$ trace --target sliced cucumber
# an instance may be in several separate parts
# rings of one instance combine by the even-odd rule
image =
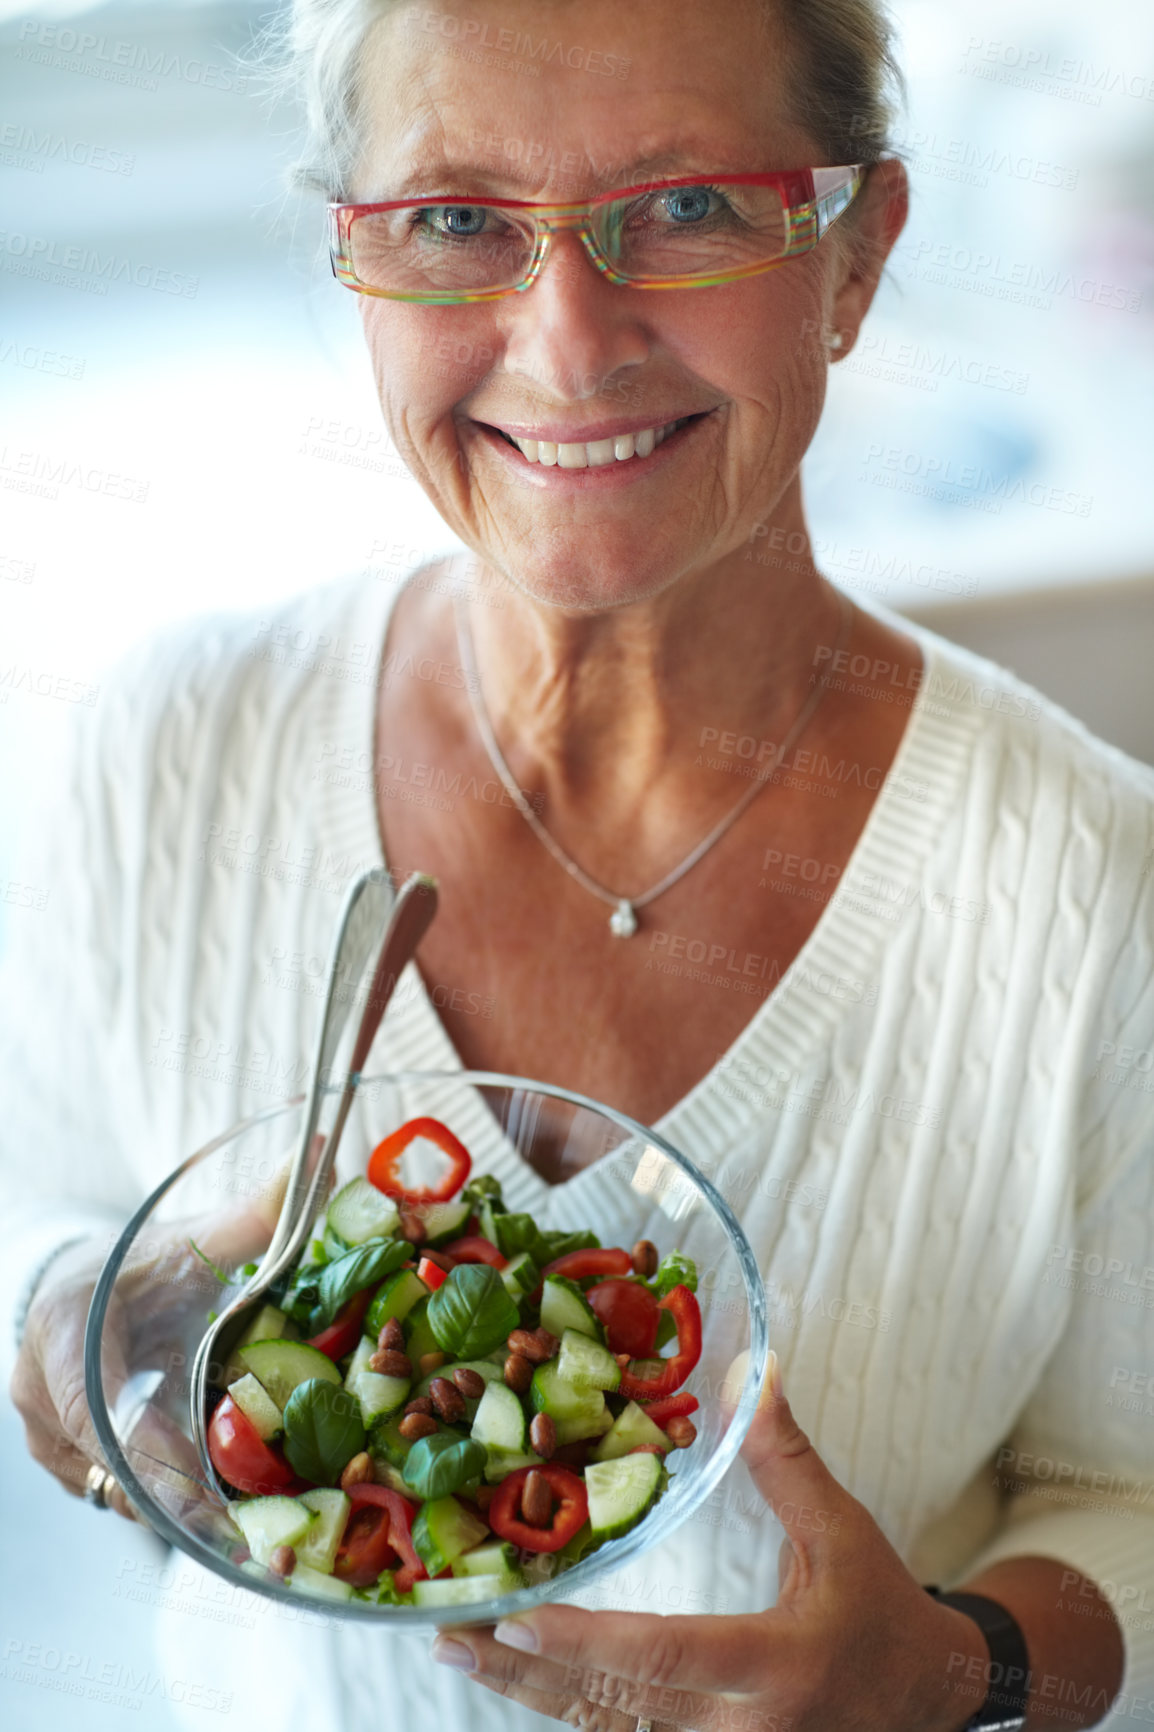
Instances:
[[[558,1375],[562,1381],[578,1386],[608,1390],[617,1389],[621,1379],[621,1369],[609,1349],[585,1334],[570,1328],[563,1331],[558,1357]]]
[[[369,1367],[368,1362],[376,1350],[374,1341],[363,1336],[352,1357],[345,1380],[345,1388],[356,1397],[360,1406],[363,1423],[369,1428],[404,1404],[409,1397],[412,1379],[373,1372]]]
[[[420,1359],[427,1353],[442,1351],[427,1318],[428,1302],[430,1295],[425,1295],[412,1306],[402,1321],[402,1327],[405,1339],[405,1348],[415,1368],[419,1366]]]
[[[263,1305],[237,1342],[238,1348],[247,1346],[253,1342],[271,1340],[285,1337],[291,1339],[296,1338],[298,1333],[295,1324],[291,1324],[286,1313],[271,1303]]]
[[[527,1294],[534,1290],[540,1280],[540,1268],[528,1251],[523,1251],[514,1256],[500,1272],[502,1281],[513,1299],[518,1302]]]
[[[574,1330],[603,1343],[605,1338],[603,1326],[593,1311],[577,1283],[566,1277],[553,1274],[544,1278],[540,1310],[540,1325],[559,1338],[567,1329]]]
[[[530,1384],[529,1397],[534,1410],[549,1413],[555,1420],[598,1412],[604,1405],[604,1398],[601,1392],[590,1387],[577,1385],[563,1378],[560,1373],[558,1359],[554,1358],[536,1367]]]
[[[425,1227],[426,1235],[424,1243],[434,1249],[462,1235],[467,1221],[473,1209],[469,1201],[455,1201],[427,1203],[416,1210]]]
[[[331,1574],[351,1506],[349,1497],[340,1489],[318,1488],[302,1494],[299,1501],[316,1514],[316,1518],[303,1540],[296,1548],[298,1568],[303,1565],[325,1574]]]
[[[233,1400],[253,1425],[262,1441],[267,1441],[277,1435],[283,1428],[283,1413],[256,1377],[250,1371],[230,1385],[229,1392]]]
[[[662,1473],[662,1456],[643,1453],[623,1456],[614,1460],[590,1463],[585,1470],[585,1482],[588,1499],[590,1528],[595,1539],[613,1538],[627,1532],[643,1518],[655,1500]]]
[[[266,1568],[274,1551],[283,1545],[295,1547],[305,1536],[316,1519],[316,1514],[299,1500],[283,1496],[270,1496],[235,1502],[228,1506],[230,1515],[243,1535],[253,1559]]]
[[[339,1385],[341,1381],[340,1371],[329,1357],[306,1343],[279,1339],[256,1341],[240,1349],[240,1358],[282,1410],[297,1386],[315,1377]]]
[[[370,1305],[364,1324],[365,1333],[375,1342],[382,1328],[390,1318],[403,1319],[418,1301],[428,1297],[430,1290],[413,1269],[398,1269],[387,1277],[378,1289]]]
[[[423,1606],[440,1607],[485,1602],[513,1591],[521,1582],[509,1576],[495,1574],[415,1581],[413,1588],[413,1604]]]
[[[472,1421],[471,1436],[481,1444],[523,1453],[528,1447],[528,1423],[520,1397],[498,1377],[488,1382],[484,1393],[479,1401]]]
[[[294,1588],[319,1598],[342,1602],[350,1600],[354,1594],[350,1584],[299,1562],[287,1582]]]
[[[512,1473],[524,1467],[538,1467],[544,1465],[544,1459],[532,1452],[511,1451],[490,1445],[486,1447],[486,1465],[484,1471],[485,1483],[494,1484],[498,1483]]]
[[[555,1420],[557,1446],[592,1438],[599,1438],[611,1429],[614,1417],[606,1404],[602,1392],[590,1392],[596,1395],[596,1405],[591,1404],[588,1410]]]
[[[490,1574],[516,1573],[516,1548],[508,1542],[495,1541],[491,1543],[480,1545],[459,1555],[452,1563],[452,1572],[455,1577]]]
[[[348,1246],[357,1246],[374,1237],[393,1237],[399,1228],[399,1210],[394,1200],[386,1196],[361,1176],[346,1184],[333,1198],[328,1207],[325,1225]]]
[[[640,1444],[652,1444],[667,1452],[671,1446],[667,1434],[647,1416],[637,1401],[630,1401],[614,1422],[612,1427],[590,1452],[590,1460],[607,1461],[626,1455]]]
[[[413,1545],[431,1577],[439,1576],[460,1554],[477,1545],[490,1532],[487,1526],[450,1495],[439,1498],[427,1500],[421,1506],[411,1528]]]
[[[399,1429],[401,1415],[395,1412],[374,1424],[369,1445],[370,1453],[384,1455],[385,1460],[398,1469],[402,1469],[413,1442],[401,1435]]]

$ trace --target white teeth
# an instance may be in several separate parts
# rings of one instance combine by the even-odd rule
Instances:
[[[604,466],[636,456],[642,458],[649,457],[657,446],[686,422],[685,417],[661,427],[585,443],[558,443],[509,436],[528,461],[570,469]]]

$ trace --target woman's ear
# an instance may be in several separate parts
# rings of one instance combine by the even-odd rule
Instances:
[[[855,345],[862,320],[871,305],[886,262],[907,220],[909,205],[909,186],[904,164],[893,158],[872,165],[856,202],[830,237],[840,249],[840,263],[835,279],[835,291],[827,321],[827,343],[833,360],[844,358]]]

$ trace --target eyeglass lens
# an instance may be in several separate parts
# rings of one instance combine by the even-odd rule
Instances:
[[[611,270],[633,281],[709,277],[742,270],[784,256],[790,244],[788,217],[778,187],[716,182],[706,186],[671,187],[608,201],[593,208],[590,225],[596,247]],[[535,253],[537,224],[529,213],[505,210],[478,202],[429,204],[361,215],[351,222],[350,261],[357,278],[367,286],[403,294],[440,293],[476,294],[517,284],[525,277]]]

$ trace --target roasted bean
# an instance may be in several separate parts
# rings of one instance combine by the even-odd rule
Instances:
[[[534,1417],[529,1428],[529,1437],[531,1446],[535,1453],[543,1459],[550,1459],[556,1448],[556,1426],[552,1416],[540,1411]]]
[[[551,1524],[553,1507],[552,1490],[545,1476],[536,1469],[531,1469],[523,1485],[521,1502],[522,1518],[530,1526],[545,1527]]]
[[[426,1237],[426,1229],[423,1221],[414,1211],[402,1210],[400,1214],[400,1235],[410,1243],[416,1246],[423,1245]]]
[[[465,1412],[464,1397],[454,1384],[445,1378],[437,1377],[432,1380],[429,1390],[429,1396],[436,1412],[445,1422],[454,1422],[462,1418]]]
[[[647,1278],[651,1277],[656,1271],[659,1263],[659,1255],[656,1247],[652,1241],[644,1239],[636,1241],[632,1249],[632,1260],[634,1272],[638,1275]]]
[[[417,1413],[432,1415],[434,1410],[430,1399],[427,1395],[412,1398],[404,1407],[404,1414]]]
[[[451,1374],[452,1381],[464,1397],[475,1398],[483,1395],[485,1387],[485,1379],[473,1368],[463,1365],[455,1367]]]
[[[558,1351],[559,1343],[558,1338],[547,1330],[540,1328],[531,1331],[521,1328],[510,1331],[507,1343],[511,1352],[526,1358],[534,1365],[541,1364],[554,1357]]]
[[[418,1364],[421,1375],[426,1376],[445,1363],[446,1355],[443,1351],[433,1350],[420,1356]]]
[[[351,1457],[340,1477],[340,1488],[346,1492],[356,1485],[370,1482],[373,1478],[373,1466],[371,1458],[365,1450]]]
[[[270,1556],[268,1568],[273,1574],[283,1578],[290,1576],[295,1569],[297,1560],[295,1550],[289,1545],[280,1545],[275,1548]]]
[[[404,1333],[399,1319],[391,1316],[380,1329],[377,1340],[378,1349],[384,1350],[405,1351]]]
[[[517,1353],[511,1353],[504,1362],[504,1381],[507,1387],[518,1393],[523,1393],[530,1387],[534,1368],[527,1358]]]
[[[367,1366],[373,1373],[404,1378],[412,1378],[412,1362],[406,1353],[392,1349],[379,1349],[371,1355]]]
[[[413,1441],[432,1434],[438,1430],[437,1421],[430,1415],[419,1412],[405,1415],[398,1424],[398,1432],[408,1440]]]
[[[695,1440],[697,1435],[696,1428],[691,1420],[685,1416],[676,1416],[669,1419],[665,1427],[667,1435],[673,1448],[688,1448]]]

